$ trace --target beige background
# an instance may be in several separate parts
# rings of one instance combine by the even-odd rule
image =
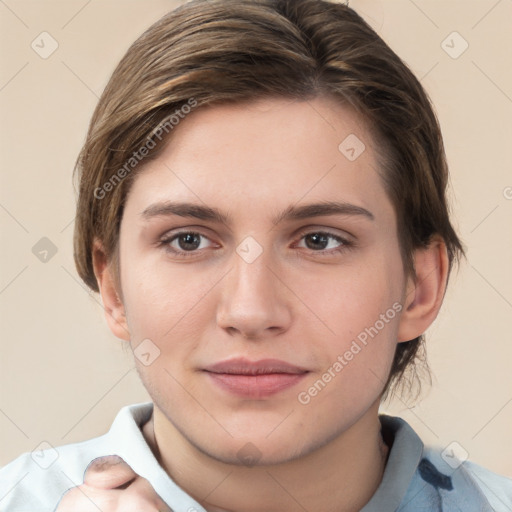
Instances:
[[[46,441],[56,446],[104,434],[120,406],[149,399],[137,378],[131,354],[108,332],[98,298],[88,293],[77,277],[72,259],[72,238],[75,197],[70,176],[94,106],[112,70],[129,45],[149,25],[179,3],[168,0],[83,0],[49,1],[0,0],[1,64],[0,68],[1,164],[0,218],[2,242],[0,285],[0,311],[2,323],[0,374],[0,465]],[[456,440],[474,461],[512,478],[512,337],[510,331],[512,321],[512,78],[510,59],[512,48],[512,1],[353,0],[349,3],[362,14],[421,79],[435,103],[443,129],[451,171],[453,213],[460,233],[468,248],[468,260],[453,278],[442,313],[429,333],[429,354],[435,382],[420,404],[410,408],[398,400],[383,409],[405,417],[427,442],[445,446]],[[30,45],[45,30],[58,42],[58,49],[45,60]],[[441,46],[443,41],[455,30],[470,46],[457,58],[450,57]],[[50,238],[58,252],[44,264],[31,251],[42,237]],[[445,41],[452,53],[461,51],[464,41],[455,35]]]

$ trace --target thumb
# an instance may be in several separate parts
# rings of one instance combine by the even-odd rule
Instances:
[[[84,476],[84,484],[99,489],[114,489],[130,483],[138,476],[126,462],[122,458],[117,455],[109,455],[93,459],[86,468]]]

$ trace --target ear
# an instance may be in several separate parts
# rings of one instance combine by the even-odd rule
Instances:
[[[93,244],[93,250],[92,255],[94,272],[96,277],[104,308],[107,324],[114,335],[119,338],[126,341],[130,341],[130,335],[126,318],[125,309],[117,291],[116,284],[112,268],[108,265],[107,258],[102,243],[96,238]]]
[[[398,342],[404,342],[414,339],[423,334],[436,318],[443,300],[447,283],[449,262],[445,242],[439,237],[435,235],[427,247],[416,249],[413,256],[414,262],[414,275],[408,278],[403,303],[403,310],[400,321],[398,335]]]

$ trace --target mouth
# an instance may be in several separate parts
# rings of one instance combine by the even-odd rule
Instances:
[[[292,387],[303,379],[309,371],[301,367],[276,359],[265,359],[257,361],[252,361],[242,358],[236,358],[214,364],[203,370],[218,388],[229,393],[246,398],[259,399],[269,397]]]

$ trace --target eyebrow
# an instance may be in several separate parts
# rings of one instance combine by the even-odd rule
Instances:
[[[360,206],[344,202],[326,201],[327,202],[314,203],[301,206],[290,206],[272,219],[273,225],[285,221],[301,220],[313,217],[334,215],[349,216],[360,216],[368,218],[370,220],[374,220],[374,215],[368,210]],[[230,216],[220,211],[219,209],[187,202],[178,202],[167,201],[155,203],[149,206],[140,214],[143,219],[148,221],[156,217],[173,216],[190,217],[205,221],[211,221],[225,224],[229,224],[230,220]]]

